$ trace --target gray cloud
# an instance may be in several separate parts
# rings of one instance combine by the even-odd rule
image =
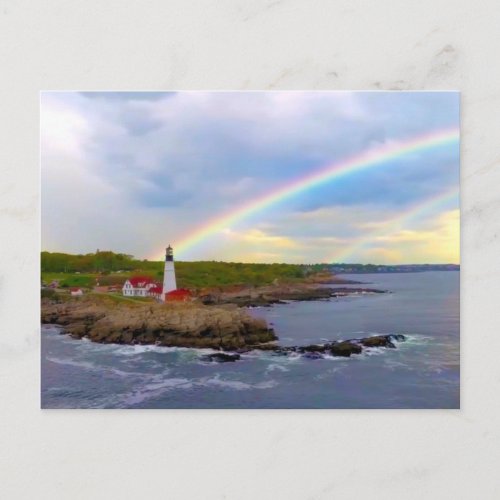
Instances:
[[[404,139],[423,132],[458,125],[458,95],[453,93],[379,93],[321,92],[213,93],[193,92],[171,93],[47,93],[42,96],[42,176],[43,248],[82,252],[107,247],[141,256],[149,255],[156,246],[179,238],[204,221],[234,209],[241,204],[321,167],[387,141]],[[397,212],[458,182],[458,147],[401,159],[375,170],[318,187],[284,201],[259,215],[241,223],[242,229],[264,223],[280,224],[281,234],[298,237],[343,237],[356,232],[349,224],[315,222],[297,227],[297,220],[283,214],[315,212],[319,208],[346,206],[359,207],[360,213],[369,205],[372,212]]]

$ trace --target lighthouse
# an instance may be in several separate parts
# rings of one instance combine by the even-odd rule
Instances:
[[[164,274],[162,296],[162,300],[165,300],[165,296],[167,293],[177,289],[174,264],[173,251],[172,247],[169,245],[166,249],[165,263],[164,268]]]

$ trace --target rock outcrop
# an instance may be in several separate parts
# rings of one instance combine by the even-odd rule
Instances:
[[[383,347],[388,348],[396,348],[394,342],[400,342],[406,340],[405,336],[401,334],[391,334],[389,335],[380,335],[357,339],[342,340],[329,342],[322,344],[314,344],[303,346],[278,346],[274,344],[267,344],[245,349],[239,349],[239,353],[216,353],[205,355],[200,358],[204,361],[231,362],[238,361],[241,357],[240,353],[244,353],[253,350],[270,351],[272,355],[277,356],[301,355],[304,359],[315,360],[324,359],[325,356],[344,357],[361,354],[365,348]]]
[[[233,362],[239,360],[241,356],[238,354],[221,353],[217,352],[218,353],[213,353],[202,356],[201,358],[203,361],[212,362]]]
[[[92,341],[102,343],[135,344],[154,344],[166,346],[195,347],[207,347],[225,350],[232,350],[277,340],[276,336],[264,320],[253,318],[245,311],[234,305],[218,306],[206,306],[194,303],[181,303],[163,304],[149,303],[139,304],[113,300],[109,297],[97,297],[93,296],[70,300],[60,303],[42,302],[41,323],[51,323],[63,326],[66,333],[75,338],[87,337]]]
[[[394,342],[407,340],[403,334],[390,334],[388,335],[378,335],[364,338],[327,342],[323,344],[315,344],[303,346],[297,346],[279,347],[274,349],[274,354],[285,356],[293,352],[300,353],[305,357],[311,359],[320,359],[325,355],[329,355],[337,357],[349,357],[354,354],[359,354],[363,352],[363,348],[383,347],[390,348],[396,348]]]

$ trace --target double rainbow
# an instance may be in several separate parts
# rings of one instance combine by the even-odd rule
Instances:
[[[229,213],[225,213],[196,228],[180,240],[175,242],[174,248],[177,256],[182,256],[187,251],[204,240],[247,217],[295,195],[315,187],[338,179],[382,166],[385,162],[403,157],[415,153],[424,152],[435,148],[457,144],[459,139],[459,131],[456,127],[430,132],[401,142],[385,144],[360,153],[341,161],[316,170],[309,174],[289,182],[274,190],[243,204]]]

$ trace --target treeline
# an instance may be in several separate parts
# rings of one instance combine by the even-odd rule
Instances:
[[[277,264],[262,264],[234,263],[210,261],[188,262],[176,261],[175,265],[178,287],[198,288],[212,286],[239,284],[264,285],[276,281],[291,281],[301,279],[310,274],[325,270],[329,266],[322,264],[306,265],[275,263]],[[164,263],[160,261],[139,260],[130,255],[108,251],[102,251],[91,254],[77,255],[61,253],[41,252],[41,264],[42,276],[51,273],[83,273],[87,276],[73,276],[70,281],[68,277],[64,280],[72,286],[79,280],[80,285],[86,280],[90,283],[95,278],[89,279],[88,274],[108,275],[121,272],[121,274],[98,279],[101,284],[117,283],[135,274],[148,275],[157,280],[162,281]]]
[[[269,284],[276,280],[281,281],[293,281],[304,277],[304,266],[289,264],[259,264],[233,263],[206,261],[199,262],[176,262],[175,266],[178,285],[190,288],[197,288],[209,286],[230,285],[240,284],[259,285]]]
[[[87,273],[109,273],[119,271],[131,271],[137,269],[148,269],[155,272],[158,268],[159,263],[145,260],[138,260],[130,255],[108,251],[99,251],[95,253],[74,255],[63,253],[41,252],[41,268],[42,272],[57,272],[72,273],[76,272]]]

